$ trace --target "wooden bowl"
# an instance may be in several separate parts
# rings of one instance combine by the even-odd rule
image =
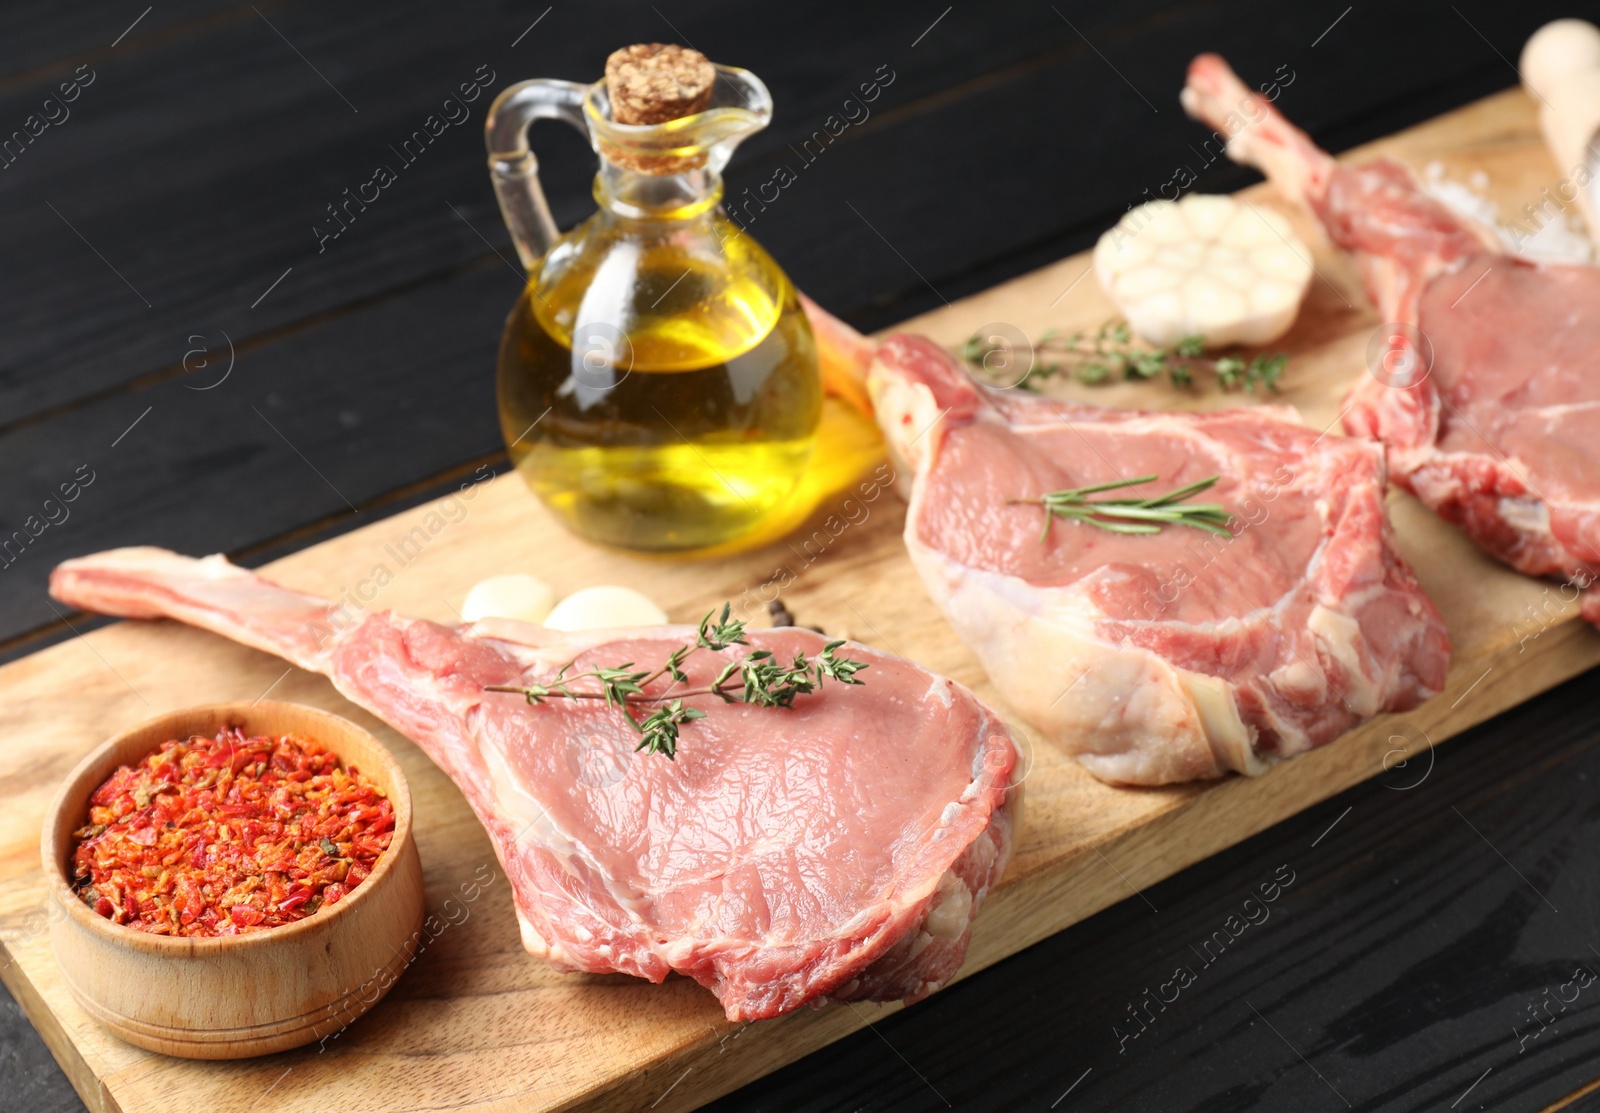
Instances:
[[[377,1002],[409,963],[421,938],[424,900],[420,862],[413,835],[409,790],[399,766],[373,735],[343,718],[315,708],[280,702],[209,705],[173,712],[135,726],[98,747],[77,766],[53,799],[42,833],[43,864],[53,900],[50,941],[68,987],[83,1008],[122,1039],[148,1050],[194,1059],[240,1058],[280,1051],[334,1035]],[[393,805],[395,824],[391,842],[370,875],[340,901],[294,923],[234,937],[175,937],[155,935],[113,923],[84,905],[69,884],[73,832],[86,822],[89,795],[119,766],[139,761],[168,739],[214,735],[226,726],[261,735],[302,734],[317,740],[384,790]]]

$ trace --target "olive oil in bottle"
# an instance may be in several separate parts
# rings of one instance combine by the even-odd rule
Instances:
[[[547,281],[530,284],[508,321],[500,355],[499,396],[502,427],[513,461],[546,504],[575,532],[602,543],[653,552],[690,551],[720,544],[753,528],[792,493],[809,458],[821,411],[821,387],[812,335],[791,284],[761,248],[720,214],[666,231],[601,212],[556,247],[542,272]]]
[[[692,49],[640,43],[611,54],[604,80],[587,86],[550,79],[523,82],[501,92],[487,118],[491,178],[530,280],[506,324],[499,360],[499,410],[509,454],[530,486],[570,529],[600,543],[650,552],[725,551],[766,538],[797,521],[797,498],[814,500],[820,488],[808,468],[825,405],[814,340],[794,287],[772,258],[718,207],[723,195],[722,170],[740,141],[769,122],[772,102],[765,86],[749,71],[712,64]],[[556,232],[526,140],[527,127],[540,118],[562,118],[585,132],[601,159],[593,190],[599,211],[565,234]]]

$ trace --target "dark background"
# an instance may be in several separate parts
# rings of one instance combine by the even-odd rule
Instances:
[[[750,228],[808,293],[862,329],[875,329],[1089,246],[1125,207],[1167,179],[1204,134],[1176,106],[1186,61],[1200,48],[1223,51],[1251,84],[1294,71],[1278,105],[1328,149],[1344,150],[1511,85],[1525,37],[1557,15],[1600,17],[1600,4],[1191,2],[921,3],[256,3],[135,2],[114,4],[7,3],[0,11],[0,137],[21,126],[81,66],[94,80],[0,177],[0,539],[84,465],[96,476],[70,510],[0,571],[0,657],[15,657],[71,634],[43,591],[58,559],[115,545],[146,542],[257,563],[447,491],[480,466],[506,468],[491,393],[499,328],[521,282],[486,176],[481,134],[485,95],[322,252],[312,226],[448,96],[487,66],[494,90],[529,76],[596,77],[609,50],[632,41],[680,41],[762,75],[778,104],[774,126],[744,145],[728,176],[730,195],[762,181],[883,65],[895,74],[864,125],[849,128]],[[715,1110],[1229,1110],[1600,1109],[1600,983],[1538,1029],[1529,1014],[1581,966],[1600,973],[1600,758],[1588,676],[1444,746],[1428,769],[1397,770],[1275,828],[888,1020],[712,1105]],[[1127,1014],[1282,865],[1295,874],[1264,925],[1252,928],[1134,1040]],[[0,994],[0,1108],[42,1112],[82,1108],[15,1005]],[[592,157],[577,135],[550,125],[533,136],[559,224],[586,214]],[[1232,191],[1254,176],[1219,164],[1195,188]]]

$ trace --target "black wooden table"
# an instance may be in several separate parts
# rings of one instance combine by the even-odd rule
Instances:
[[[483,169],[481,96],[335,237],[328,214],[465,82],[596,76],[609,49],[638,40],[681,41],[761,74],[778,104],[774,126],[745,145],[728,176],[731,193],[764,180],[862,82],[892,72],[883,96],[751,228],[807,292],[863,329],[875,329],[1084,248],[1150,185],[1166,181],[1199,131],[1175,105],[1186,60],[1199,49],[1219,49],[1254,81],[1287,64],[1299,75],[1283,107],[1327,148],[1341,151],[1513,84],[1522,41],[1557,15],[1600,17],[1600,4],[1206,2],[742,5],[685,0],[644,4],[199,2],[54,5],[16,0],[0,10],[0,657],[17,657],[71,634],[43,592],[49,568],[70,554],[144,542],[256,564],[446,491],[479,468],[505,469],[491,389],[500,324],[522,283]],[[1354,789],[875,1026],[710,1106],[717,1110],[1214,1110],[1600,1109],[1600,945],[1600,730],[1592,724],[1593,673],[1443,746],[1434,759]],[[0,994],[0,1108],[39,1112],[82,1108],[19,1010]],[[1288,870],[1295,879],[1270,912],[1169,1005],[1155,1003],[1172,971],[1261,884]],[[592,158],[576,135],[551,127],[536,135],[558,223],[586,213]],[[84,470],[94,476],[65,516],[43,500]],[[1246,171],[1216,164],[1195,186],[1216,193],[1248,183]]]

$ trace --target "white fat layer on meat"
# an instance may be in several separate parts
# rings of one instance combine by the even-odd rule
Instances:
[[[1193,445],[1197,456],[1217,457],[1218,449],[1214,440],[1198,428],[1174,423],[1169,413],[1155,412],[1147,414],[1116,412],[1115,420],[1107,418],[1107,423],[1120,432],[1158,435],[1164,438],[1178,437]],[[1046,404],[1037,408],[1040,420],[1028,420],[1025,415],[1009,417],[983,410],[978,416],[980,420],[992,420],[1018,434],[1037,433],[1056,434],[1060,432],[1063,417],[1071,418],[1075,423],[1096,424],[1092,410],[1086,413],[1081,405],[1066,404],[1059,410]],[[1286,403],[1261,403],[1252,407],[1252,411],[1274,417],[1295,425],[1307,426],[1297,407]]]
[[[494,796],[495,813],[514,833],[518,845],[531,835],[542,845],[555,847],[562,840],[553,823],[546,818],[546,808],[522,789],[507,767],[503,756],[495,746],[484,743],[479,746],[489,773],[488,783]],[[546,940],[524,913],[519,900],[515,908],[523,946],[529,953],[545,958],[555,964],[571,966],[573,962],[557,940]],[[552,834],[558,842],[552,844]]]
[[[1350,614],[1316,603],[1305,623],[1323,653],[1346,669],[1343,687],[1336,687],[1323,662],[1309,659],[1298,652],[1268,675],[1269,682],[1282,694],[1296,693],[1305,698],[1319,700],[1338,699],[1354,713],[1367,718],[1381,710],[1382,678],[1369,674],[1360,651],[1362,635],[1359,621]],[[1281,716],[1270,702],[1259,709],[1279,738],[1277,759],[1295,756],[1314,748],[1314,742],[1299,723]],[[1358,613],[1368,597],[1385,591],[1380,584],[1344,599],[1351,612]],[[1319,547],[1312,569],[1323,550]],[[1314,571],[1308,571],[1308,578],[1314,578]]]
[[[1233,686],[1219,678],[1177,668],[1175,673],[1198,713],[1202,728],[1216,755],[1219,766],[1239,770],[1250,775],[1257,775],[1266,771],[1270,766],[1255,753],[1252,733],[1243,722],[1233,695]]]
[[[1600,399],[1595,400],[1575,401],[1518,407],[1516,412],[1520,415],[1538,415],[1542,417],[1560,417],[1576,414],[1586,413],[1600,406]],[[1566,327],[1573,328],[1581,324],[1581,318],[1569,314],[1564,323]]]
[[[1501,497],[1497,502],[1498,515],[1502,521],[1519,533],[1543,537],[1550,534],[1548,505],[1536,498]]]
[[[895,466],[902,474],[919,471],[928,461],[928,448],[935,436],[931,429],[943,416],[931,390],[923,384],[910,382],[899,374],[884,373],[875,362],[868,375],[867,385],[880,428],[892,431],[888,438]]]
[[[1214,774],[1213,766],[1256,775],[1268,766],[1253,749],[1253,736],[1238,714],[1231,683],[1176,668],[1148,649],[1108,644],[1094,633],[1094,623],[1103,616],[1091,602],[1075,589],[1043,589],[1018,578],[963,566],[921,544],[908,527],[906,543],[928,589],[964,641],[975,650],[1000,693],[1025,718],[1103,779],[1131,782],[1172,779],[1170,773],[1190,769],[1180,779]],[[1195,691],[1203,691],[1204,709],[1197,702]]]
[[[984,728],[978,744],[974,749],[969,769],[971,780],[959,799],[962,804],[969,803],[976,798],[980,791],[993,736],[1002,729],[1000,725],[991,719],[986,718]],[[1017,759],[1014,768],[1020,768],[1022,755],[1013,740],[1011,745]]]
[[[520,907],[516,907],[516,916],[519,926],[522,945],[528,953],[555,963],[562,963],[567,960],[559,947],[548,942],[541,936],[537,929],[526,917]]]
[[[522,781],[511,769],[499,747],[484,740],[480,746],[494,795],[494,814],[515,832],[518,845],[531,840],[549,851],[565,863],[582,860],[590,866],[589,877],[602,879],[607,892],[635,923],[644,924],[645,918],[640,909],[650,903],[650,896],[623,885],[606,870],[598,866],[585,848],[566,833],[550,818],[548,808],[522,786]],[[518,910],[525,947],[530,935],[542,945],[538,951],[556,962],[570,961],[557,940],[543,941]]]
[[[959,939],[967,929],[972,919],[972,901],[970,891],[965,883],[952,871],[947,871],[941,880],[934,903],[924,923],[926,933],[936,939],[951,941]]]
[[[1359,622],[1351,615],[1317,604],[1311,611],[1307,624],[1325,653],[1339,664],[1344,671],[1345,684],[1340,694],[1353,711],[1364,718],[1373,716],[1380,710],[1381,692],[1377,679],[1369,675],[1363,666],[1367,656],[1362,652],[1363,635]],[[1351,600],[1352,609],[1359,607],[1359,600]]]

